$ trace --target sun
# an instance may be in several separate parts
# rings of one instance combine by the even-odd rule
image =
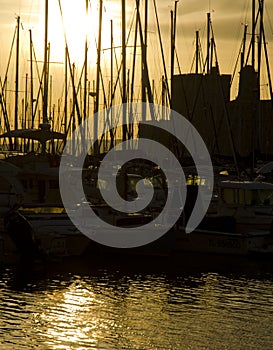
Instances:
[[[78,64],[83,61],[86,37],[89,49],[88,54],[91,61],[96,62],[96,44],[98,39],[99,17],[99,12],[100,0],[92,1],[88,1],[88,10],[86,10],[86,1],[78,1],[76,6],[75,1],[69,0],[57,1],[59,0],[49,0],[48,29],[48,40],[50,43],[50,56],[52,61],[64,61],[65,39],[67,43],[72,62]],[[103,0],[102,28],[102,48],[110,47],[111,40],[110,31],[110,21],[113,20],[114,33],[119,39],[120,33],[120,10],[119,1]]]
[[[53,0],[49,1],[48,16],[48,40],[50,43],[50,56],[52,61],[63,61],[65,54],[65,46],[67,42],[72,61],[77,63],[80,59],[84,52],[84,48],[86,35],[86,26],[87,18],[84,3],[77,2],[77,7],[74,1],[60,1],[61,7],[58,0]]]

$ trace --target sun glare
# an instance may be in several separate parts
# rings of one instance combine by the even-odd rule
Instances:
[[[58,1],[49,1],[48,33],[48,37],[51,47],[51,60],[63,60],[65,48],[65,38],[67,41],[68,47],[73,61],[78,61],[84,51],[84,46],[86,31],[86,16],[84,2],[82,7],[79,2],[76,7],[74,2],[69,2],[65,1],[61,2],[62,14],[61,13]]]
[[[87,37],[89,50],[89,58],[91,62],[96,62],[96,44],[98,39],[99,17],[99,0],[95,1],[89,2],[88,11],[86,11],[86,1],[77,2],[77,7],[74,1],[60,1],[61,5],[61,11],[58,0],[49,1],[48,32],[48,40],[50,43],[50,56],[53,61],[64,61],[65,40],[67,40],[68,47],[72,62],[79,63],[83,61],[85,44],[86,37]],[[110,20],[113,20],[114,33],[119,40],[120,34],[120,5],[115,1],[103,1],[102,28],[102,48],[106,48],[110,47],[111,40],[110,31]]]

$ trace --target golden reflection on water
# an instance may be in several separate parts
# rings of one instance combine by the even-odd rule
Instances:
[[[47,278],[36,285],[32,285],[29,290],[19,292],[8,287],[4,279],[0,277],[0,349],[30,349],[28,348],[47,349],[161,349],[187,350],[194,349],[262,350],[273,348],[272,328],[273,320],[273,273],[269,279],[255,279],[244,276],[235,277],[216,273],[200,273],[168,276],[162,273],[150,274],[146,273],[124,274],[118,271],[101,270],[89,275],[58,275],[53,278]]]
[[[164,312],[164,305],[166,305],[166,295],[167,291],[164,285],[152,280],[149,282],[143,280],[143,285],[136,281],[130,281],[128,285],[123,285],[109,286],[106,282],[94,284],[89,284],[84,280],[78,280],[71,283],[64,291],[55,291],[47,297],[48,304],[45,310],[36,319],[43,329],[46,325],[46,345],[62,348],[64,343],[67,346],[77,346],[77,349],[85,346],[98,347],[107,349],[111,349],[114,343],[119,350],[120,342],[120,336],[126,339],[126,342],[142,344],[145,346],[151,341],[146,336],[152,337],[160,334],[157,323],[163,321],[167,317]]]
[[[82,343],[96,346],[95,345],[99,339],[98,325],[99,319],[92,311],[93,307],[101,303],[97,298],[96,294],[92,290],[79,286],[80,281],[74,282],[64,290],[55,292],[49,295],[49,305],[39,318],[40,325],[47,325],[46,329],[47,345],[56,347],[56,343],[58,348],[63,348],[63,344],[71,344],[79,345]]]

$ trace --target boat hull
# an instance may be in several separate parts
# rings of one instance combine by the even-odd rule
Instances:
[[[270,241],[271,237],[269,233],[265,231],[240,234],[242,233],[230,233],[214,231],[202,230],[197,229],[189,234],[185,233],[185,229],[181,228],[175,232],[175,241],[174,252],[194,252],[227,255],[242,255],[244,256],[249,255],[254,251],[258,251],[265,247],[268,241]]]

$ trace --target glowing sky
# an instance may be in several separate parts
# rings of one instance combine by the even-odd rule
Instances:
[[[227,0],[202,1],[198,0],[186,0],[178,2],[177,36],[177,49],[182,72],[186,73],[190,71],[195,49],[195,31],[199,29],[205,55],[206,31],[206,12],[211,11],[221,73],[232,73],[239,50],[243,34],[243,24],[249,24],[249,33],[251,28],[251,0],[241,0],[237,1]],[[16,16],[20,15],[22,23],[21,40],[21,60],[22,70],[27,69],[29,37],[29,29],[32,29],[34,45],[39,59],[43,58],[44,3],[40,0],[0,0],[0,71],[2,75],[7,65],[9,51],[16,23]],[[89,59],[94,65],[96,59],[95,40],[98,24],[98,0],[90,0],[90,17],[86,24],[85,0],[62,0],[66,33],[73,61],[80,63],[83,59],[85,34],[85,27],[88,31],[90,48]],[[63,61],[64,50],[62,25],[58,3],[58,0],[49,0],[49,40],[51,44],[51,59],[55,61]],[[114,20],[115,42],[116,46],[120,44],[120,14],[121,0],[104,0],[103,48],[109,47],[110,37],[110,19]],[[155,22],[154,9],[151,1],[149,1],[150,23],[149,27],[148,52],[153,75],[161,76],[163,72],[161,67],[157,62],[160,54]],[[167,63],[169,69],[170,10],[174,8],[174,1],[166,0],[159,0],[157,4]],[[273,57],[273,0],[266,0],[264,17],[268,47],[271,58]],[[127,19],[129,25],[132,18],[135,0],[127,0]],[[270,62],[273,68],[272,58]]]

